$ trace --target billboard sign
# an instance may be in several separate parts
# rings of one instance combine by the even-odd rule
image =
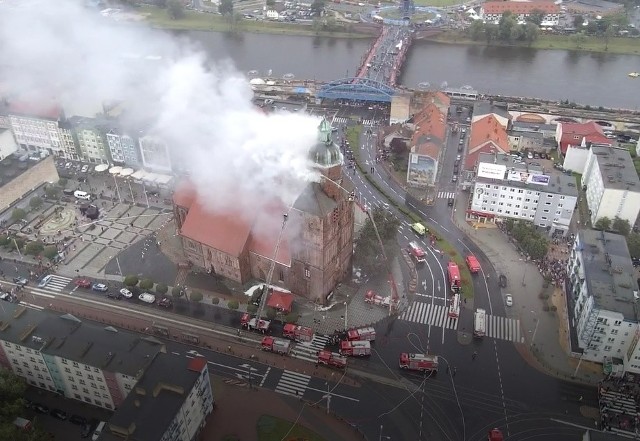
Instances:
[[[547,175],[517,171],[508,171],[507,180],[520,182],[528,184],[544,185],[545,186],[549,185],[550,177]]]
[[[477,176],[479,177],[493,179],[498,179],[503,180],[507,169],[506,165],[482,162],[478,164]]]
[[[419,187],[425,187],[434,185],[437,168],[435,160],[428,156],[411,153],[411,159],[409,163],[407,178],[408,185]]]

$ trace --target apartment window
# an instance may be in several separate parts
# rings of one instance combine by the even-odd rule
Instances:
[[[92,380],[94,380],[94,376],[89,374],[88,376],[87,374],[87,379]]]
[[[544,209],[543,211],[544,213],[548,213],[551,211],[548,209]]]
[[[615,338],[610,337],[609,339],[608,337],[608,342],[614,342],[615,340]]]
[[[504,212],[506,213],[505,214],[509,215],[512,213],[510,212],[512,211],[508,210]]]
[[[529,198],[527,198],[526,197],[525,202],[531,202],[531,199]]]
[[[497,205],[502,206],[504,206],[504,204],[505,203],[501,202]]]
[[[620,326],[622,323],[623,322],[619,320],[615,320],[617,321],[614,321],[614,326]]]
[[[608,351],[607,352],[611,351],[612,347],[610,346],[604,346],[604,351]]]
[[[491,185],[489,184],[485,184],[485,188],[489,189],[490,187],[491,189]]]
[[[510,192],[515,192],[515,188],[510,188]]]
[[[284,273],[281,269],[279,272],[279,281],[282,282],[284,281]]]
[[[546,217],[541,217],[541,220],[545,221],[549,219]]]
[[[551,202],[545,202],[546,207],[547,206],[550,206],[551,204]]]
[[[558,204],[557,206],[558,208],[562,208],[563,206],[563,204]]]
[[[70,368],[65,368],[65,372],[67,373],[71,373],[71,372]]]
[[[522,193],[525,191],[523,189],[519,189],[518,192],[518,193]]]
[[[78,368],[79,366],[80,365],[76,362],[71,363],[74,365],[72,366]]]
[[[508,202],[507,207],[512,207],[512,205],[513,204],[509,203]]]
[[[84,385],[86,384],[84,380],[82,379],[80,379],[79,382],[79,384]]]
[[[494,189],[498,190],[496,189],[500,188],[496,185],[494,187]]]
[[[72,385],[72,390],[78,390],[77,386],[76,385]]]
[[[310,278],[311,275],[310,270],[309,268],[305,268],[304,271],[305,276],[306,278]]]
[[[564,194],[563,196],[562,194],[559,198],[561,199],[559,200],[564,200],[565,198]]]
[[[518,203],[517,205],[516,203],[515,208],[520,208],[521,207]]]

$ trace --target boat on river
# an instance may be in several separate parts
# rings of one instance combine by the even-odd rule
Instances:
[[[640,77],[640,73],[638,72],[632,72],[628,74],[629,77],[636,78]]]

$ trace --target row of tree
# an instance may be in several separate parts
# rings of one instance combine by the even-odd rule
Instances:
[[[521,220],[517,221],[513,219],[507,219],[505,223],[506,230],[516,241],[521,250],[533,260],[540,260],[544,258],[548,251],[549,243],[547,237],[538,231],[532,223]]]
[[[354,264],[369,274],[375,274],[386,269],[384,257],[376,232],[376,228],[389,259],[397,248],[396,238],[399,224],[399,220],[388,211],[377,207],[370,213],[376,225],[368,217],[355,242]]]
[[[640,259],[640,233],[632,232],[630,224],[627,220],[616,217],[612,220],[607,217],[599,218],[594,225],[594,229],[620,234],[626,237],[627,244],[630,255],[633,259]]]
[[[467,30],[468,35],[472,40],[477,41],[484,40],[488,43],[496,41],[509,43],[514,42],[526,42],[530,44],[537,40],[539,33],[539,26],[544,16],[543,12],[534,12],[527,17],[527,22],[523,24],[518,24],[517,18],[509,11],[505,11],[502,15],[498,24],[492,23],[484,23],[480,20],[475,20]]]
[[[25,431],[18,428],[14,423],[16,417],[25,417],[25,408],[26,402],[24,398],[27,388],[25,381],[8,370],[0,367],[0,440],[23,441],[43,441],[51,439],[49,434],[45,432],[37,420],[32,422],[32,426],[31,430]]]

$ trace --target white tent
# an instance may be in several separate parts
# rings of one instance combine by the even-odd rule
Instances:
[[[119,166],[115,166],[109,169],[109,173],[115,175],[115,174],[119,174],[122,170],[122,167]]]
[[[143,169],[137,171],[131,175],[131,178],[135,180],[142,180],[146,174],[146,173]]]
[[[134,170],[130,168],[123,168],[120,172],[119,174],[124,177],[132,175],[134,172]]]
[[[106,164],[99,164],[95,166],[94,170],[97,172],[103,172],[105,171],[110,167]]]

